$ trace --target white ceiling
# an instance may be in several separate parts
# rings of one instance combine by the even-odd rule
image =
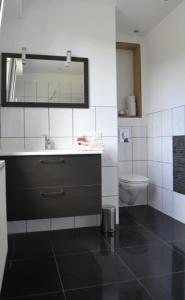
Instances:
[[[184,0],[109,0],[110,1],[116,3],[116,28],[117,32],[121,33],[132,34],[135,29],[139,30],[141,35],[145,34],[149,31],[171,12],[176,7]],[[22,0],[5,0],[5,17],[10,17],[14,16],[19,17],[22,15],[22,3],[27,3]],[[98,0],[99,2],[108,1],[108,0]],[[94,0],[87,0],[90,1],[96,1]]]
[[[120,33],[133,34],[133,31],[136,29],[140,30],[140,34],[144,35],[149,31],[171,12],[176,7],[184,0],[167,0],[169,1],[161,0],[116,0],[116,26],[117,26],[116,30]]]

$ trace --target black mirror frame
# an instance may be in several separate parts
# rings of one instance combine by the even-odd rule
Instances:
[[[1,56],[1,94],[2,100],[1,102],[3,107],[34,107],[63,108],[89,108],[89,89],[88,84],[89,86],[88,71],[88,58],[74,57],[71,58],[71,61],[78,62],[83,62],[84,64],[84,103],[40,103],[28,102],[30,103],[22,102],[7,102],[6,99],[6,61],[8,57],[17,58],[21,58],[21,54],[13,53],[2,53]],[[28,59],[33,59],[52,60],[65,61],[67,57],[63,56],[55,56],[45,55],[27,54],[26,57]]]

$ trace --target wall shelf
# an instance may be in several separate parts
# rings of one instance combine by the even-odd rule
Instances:
[[[129,50],[133,52],[133,80],[134,94],[136,98],[136,117],[142,117],[142,101],[141,82],[141,49],[140,44],[133,43],[117,42],[116,45],[116,49],[118,49]],[[122,115],[118,117],[125,118],[127,118],[127,116],[122,116]]]

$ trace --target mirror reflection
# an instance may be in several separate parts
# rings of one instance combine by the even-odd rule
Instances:
[[[45,56],[39,55],[27,55],[24,62],[20,54],[8,54],[4,53],[2,57],[2,71],[3,83],[2,87],[3,91],[2,93],[3,103],[4,106],[46,106],[63,107],[88,107],[88,59],[84,58],[72,58],[72,61],[66,63],[66,57]]]

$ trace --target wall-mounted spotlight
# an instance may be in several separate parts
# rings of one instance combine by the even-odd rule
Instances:
[[[22,64],[25,65],[26,63],[26,47],[22,47]]]
[[[68,67],[69,67],[70,63],[71,63],[71,59],[72,53],[70,50],[68,50],[66,55],[66,59],[65,66]]]
[[[5,0],[1,0],[0,3],[0,26],[1,28],[2,17],[3,13],[4,1]]]

